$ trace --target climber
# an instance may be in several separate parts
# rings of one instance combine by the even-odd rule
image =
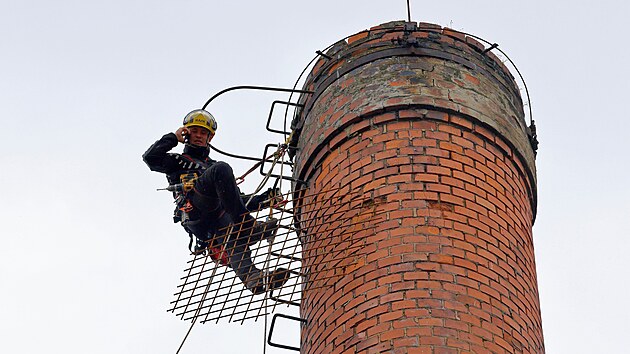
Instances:
[[[180,222],[189,234],[192,242],[192,235],[196,236],[196,244],[192,252],[198,254],[209,252],[209,248],[218,247],[227,254],[227,262],[246,287],[255,294],[265,293],[265,279],[269,290],[281,287],[286,281],[289,273],[286,269],[278,268],[265,278],[265,274],[253,264],[249,247],[259,241],[272,239],[277,229],[277,220],[273,219],[263,222],[256,221],[249,213],[244,201],[248,200],[253,209],[268,206],[269,200],[278,196],[280,191],[270,189],[261,195],[251,196],[242,195],[237,187],[231,167],[226,163],[209,159],[209,144],[217,131],[217,123],[213,116],[205,110],[194,110],[185,116],[182,126],[173,133],[168,133],[152,145],[143,155],[143,159],[152,171],[165,173],[169,184],[168,190],[173,191],[177,206],[175,211],[174,222]],[[185,144],[182,154],[168,152],[179,144]]]

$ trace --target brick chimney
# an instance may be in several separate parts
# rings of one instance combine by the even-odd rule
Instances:
[[[294,177],[306,183],[293,185],[298,194],[318,196],[296,203],[296,224],[301,228],[305,278],[300,312],[307,323],[302,326],[301,353],[504,353],[544,353],[532,234],[536,208],[535,151],[525,119],[519,89],[508,69],[495,55],[476,40],[458,32],[432,24],[397,21],[377,26],[338,42],[317,61],[304,86],[315,94],[301,96],[303,108],[293,121]]]

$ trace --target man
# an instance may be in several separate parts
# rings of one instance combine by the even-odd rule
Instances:
[[[151,146],[143,155],[143,159],[152,171],[160,172],[166,174],[169,185],[169,190],[173,191],[177,205],[173,222],[180,222],[189,234],[194,234],[197,240],[193,253],[200,254],[207,251],[209,247],[224,247],[229,264],[246,287],[255,294],[265,293],[265,280],[263,272],[253,265],[249,246],[264,239],[272,238],[277,228],[277,220],[273,219],[266,222],[257,222],[250,214],[242,199],[250,197],[240,195],[231,167],[226,163],[209,159],[209,144],[217,131],[217,122],[211,114],[204,110],[194,110],[184,117],[183,125],[174,132],[165,135]],[[272,290],[280,287],[287,281],[288,273],[286,269],[278,268],[267,277],[267,286]],[[265,193],[251,198],[251,204],[258,208],[274,193],[271,189]],[[183,154],[169,153],[179,143],[185,143]]]

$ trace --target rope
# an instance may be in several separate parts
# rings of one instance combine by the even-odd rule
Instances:
[[[272,174],[274,168],[278,161],[284,154],[286,150],[285,146],[280,146],[276,152],[274,154],[274,159],[268,173],[266,174],[254,192],[253,192],[245,205],[248,206],[254,196],[262,189],[269,179],[271,174]]]
[[[179,354],[183,346],[192,330],[192,329],[195,324],[197,319],[203,303],[204,302],[208,292],[208,290],[211,284],[217,269],[219,265],[215,262],[215,267],[214,267],[207,284],[202,296],[201,300],[197,309],[195,312],[191,325],[188,330],[179,347],[176,353],[177,354]]]
[[[239,185],[244,182],[246,176],[248,175],[255,170],[262,164],[267,160],[268,156],[264,156],[263,159],[254,164],[251,168],[242,175],[240,177],[236,178],[236,184]]]

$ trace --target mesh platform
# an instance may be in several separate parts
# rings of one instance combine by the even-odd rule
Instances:
[[[363,246],[366,232],[374,232],[367,229],[380,219],[372,199],[350,194],[346,189],[342,194],[338,188],[319,193],[307,194],[303,190],[292,194],[283,195],[284,202],[277,207],[260,210],[252,213],[258,221],[263,221],[270,217],[280,220],[272,241],[248,242],[252,260],[255,266],[267,274],[278,268],[288,269],[288,279],[284,285],[269,291],[269,284],[265,284],[266,292],[256,295],[246,288],[230,267],[219,263],[209,255],[198,255],[189,261],[169,311],[184,320],[192,320],[200,322],[242,322],[256,319],[274,311],[278,305],[288,306],[293,305],[299,306],[302,290],[330,286],[343,275],[344,260]],[[230,237],[244,237],[248,230],[239,230],[244,225],[236,224],[232,226]],[[235,252],[224,247],[223,252]],[[293,211],[297,204],[299,212]]]

